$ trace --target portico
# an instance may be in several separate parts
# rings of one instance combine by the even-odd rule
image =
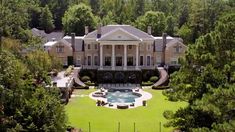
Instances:
[[[128,65],[127,65],[128,49],[127,51],[128,46],[133,46],[135,49],[135,65],[133,64],[134,65],[136,70],[140,69],[139,68],[139,45],[141,41],[99,41],[100,47],[99,45],[100,55],[100,69],[102,70],[104,66],[104,46],[110,46],[112,47],[111,54],[111,70],[116,70],[121,68],[119,67],[123,67],[123,70],[127,70]],[[117,66],[116,61],[116,47],[118,46],[123,46],[123,59],[119,59],[119,61],[123,60],[122,66]]]

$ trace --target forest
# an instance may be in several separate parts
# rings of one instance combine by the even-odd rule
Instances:
[[[56,62],[55,58],[49,56],[39,49],[41,42],[31,34],[31,28],[36,28],[44,30],[48,33],[55,31],[63,31],[66,35],[74,32],[78,35],[84,35],[84,27],[89,25],[89,30],[95,30],[98,24],[106,25],[111,24],[126,24],[134,26],[146,32],[148,26],[151,26],[153,30],[152,34],[160,37],[164,31],[169,35],[183,38],[184,42],[188,47],[185,57],[180,59],[181,69],[170,76],[170,88],[164,92],[168,99],[174,101],[180,100],[188,102],[188,106],[175,112],[167,111],[169,122],[164,126],[179,128],[184,131],[203,132],[214,132],[221,131],[226,132],[235,131],[235,0],[1,0],[0,7],[0,71],[0,93],[1,97],[0,108],[0,131],[64,131],[66,128],[66,116],[64,110],[64,106],[59,102],[58,91],[55,89],[45,89],[46,84],[50,83],[46,73],[52,69],[59,68],[57,64],[51,62]],[[22,49],[30,47],[38,50],[29,54],[27,58],[21,56]]]

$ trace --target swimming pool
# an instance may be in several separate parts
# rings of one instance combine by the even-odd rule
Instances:
[[[133,90],[127,89],[111,89],[113,90],[108,90],[107,94],[104,96],[106,97],[108,102],[111,103],[134,103],[136,98],[142,97],[141,96],[141,94],[133,92],[131,91]]]

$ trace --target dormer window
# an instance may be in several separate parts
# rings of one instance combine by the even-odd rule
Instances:
[[[175,51],[175,53],[180,53],[181,52],[181,48],[182,48],[178,43],[175,47],[174,45]]]
[[[63,53],[64,51],[64,46],[57,46],[56,49],[57,53]]]

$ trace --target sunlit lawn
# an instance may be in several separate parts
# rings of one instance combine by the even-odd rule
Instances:
[[[166,128],[162,125],[168,121],[163,117],[163,112],[166,110],[172,110],[174,111],[181,107],[188,105],[184,102],[172,102],[168,101],[164,95],[162,95],[162,91],[153,90],[149,89],[144,91],[150,92],[153,95],[152,99],[147,101],[147,107],[140,107],[132,109],[125,110],[121,110],[113,109],[102,107],[97,107],[95,104],[96,102],[87,96],[83,97],[76,97],[72,99],[66,107],[66,112],[68,116],[70,125],[77,128],[81,128],[83,131],[88,132],[89,126],[89,121],[90,123],[91,132],[118,132],[118,122],[120,122],[120,132],[134,132],[134,122],[136,127],[135,128],[136,132],[160,132],[160,121],[161,123],[161,132],[167,132],[172,130],[172,128]],[[83,90],[79,91],[79,95],[87,95],[95,90]]]

